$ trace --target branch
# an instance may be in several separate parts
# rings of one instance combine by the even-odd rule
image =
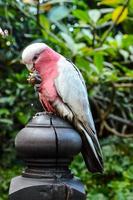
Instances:
[[[129,126],[133,126],[133,122],[129,120],[121,118],[121,117],[116,116],[112,114],[110,114],[109,117],[110,118],[117,121],[127,125]]]
[[[96,95],[95,94],[94,98],[103,102],[105,102],[109,103],[110,102],[109,98],[105,97],[103,99],[103,97],[99,95],[100,96]]]
[[[127,125],[125,125],[122,127],[122,131],[121,131],[123,135],[126,131],[127,127]]]
[[[133,88],[133,83],[125,83],[117,84],[119,83],[115,83],[113,84],[115,88],[120,88],[118,87],[125,88]]]
[[[115,82],[127,81],[125,82],[132,81],[133,81],[133,77],[119,77],[119,79]]]
[[[96,100],[94,98],[93,102],[97,111],[98,114],[101,121],[101,111]]]
[[[117,136],[122,137],[127,137],[125,138],[133,137],[133,134],[124,134],[120,133],[116,130],[115,129],[110,127],[107,123],[108,122],[104,122],[104,125],[107,130]]]
[[[95,45],[96,33],[96,28],[94,26],[93,31],[93,35],[92,46],[94,49]]]
[[[92,25],[88,25],[84,26],[79,25],[73,26],[74,29],[78,29],[76,28],[83,29],[88,29],[92,30],[94,27],[93,28],[93,23]],[[106,27],[107,26],[111,25],[113,23],[111,22],[107,22],[101,25],[98,25],[94,28],[97,29],[98,30]]]
[[[104,120],[107,119],[107,118],[109,114],[112,109],[113,104],[114,102],[115,94],[116,92],[114,87],[112,87],[112,93],[111,97],[110,104],[108,107],[108,108],[104,114],[103,118]]]
[[[101,117],[102,121],[101,122],[99,135],[102,135],[103,130],[105,126],[106,119],[107,119],[109,114],[112,109],[114,101],[115,95],[115,89],[116,88],[112,87],[112,93],[110,103],[106,111],[105,112],[103,111],[101,112],[102,116]]]

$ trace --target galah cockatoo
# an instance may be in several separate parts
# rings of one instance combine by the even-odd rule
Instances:
[[[87,92],[84,80],[80,72],[74,64],[69,61],[64,57],[52,49],[44,43],[35,43],[30,45],[25,48],[22,54],[22,61],[27,67],[29,71],[33,73],[37,72],[41,78],[41,82],[39,88],[39,98],[43,105],[43,106],[47,112],[51,112],[58,115],[63,118],[68,120],[69,122],[73,124],[80,134],[82,139],[82,154],[84,158],[87,167],[89,171],[94,172],[103,172],[103,163],[102,154],[99,143],[97,137],[95,128],[91,112],[87,95]]]

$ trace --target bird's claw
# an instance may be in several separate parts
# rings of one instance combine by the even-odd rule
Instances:
[[[35,85],[37,84],[38,86],[41,82],[41,78],[38,72],[36,71],[32,72],[31,71],[28,77],[27,80],[30,84]]]

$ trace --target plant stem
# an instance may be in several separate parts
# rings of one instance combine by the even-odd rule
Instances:
[[[37,3],[37,13],[36,17],[37,21],[37,25],[40,26],[39,11],[40,13],[40,0],[38,0]]]

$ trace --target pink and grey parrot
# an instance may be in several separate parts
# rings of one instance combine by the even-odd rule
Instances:
[[[82,139],[82,154],[85,161],[87,167],[89,171],[94,172],[103,172],[103,161],[102,154],[99,143],[97,137],[95,128],[91,112],[87,95],[87,92],[84,80],[79,70],[74,64],[58,53],[56,52],[44,43],[35,43],[30,45],[25,48],[22,54],[22,59],[23,63],[27,66],[28,70],[33,73],[37,72],[41,78],[41,82],[39,86],[39,98],[43,105],[43,106],[47,112],[51,112],[63,118],[68,120],[69,122],[73,124],[80,134]]]

